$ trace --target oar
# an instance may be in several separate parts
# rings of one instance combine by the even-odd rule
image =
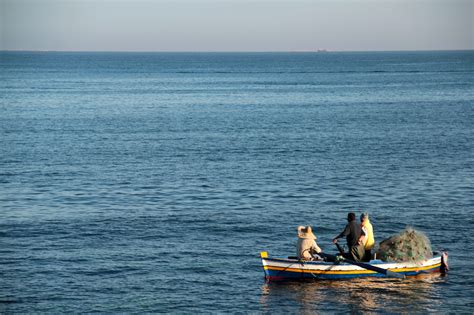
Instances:
[[[338,249],[340,254],[343,255],[344,255],[344,251],[343,248],[339,245],[340,244],[336,242],[335,244]]]
[[[398,273],[390,271],[390,270],[374,266],[374,265],[358,262],[342,257],[338,257],[334,255],[322,253],[317,254],[324,257],[325,257],[331,260],[337,261],[338,260],[351,264],[358,266],[362,268],[386,275],[388,277],[403,279],[404,279],[406,275]]]

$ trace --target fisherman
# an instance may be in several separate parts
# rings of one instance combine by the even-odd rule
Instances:
[[[360,218],[361,224],[361,228],[363,232],[359,239],[359,244],[363,244],[365,252],[364,254],[363,261],[370,261],[372,256],[371,250],[374,248],[375,241],[374,239],[373,228],[371,223],[369,219],[369,216],[367,212],[361,214]]]
[[[347,244],[349,249],[349,253],[344,253],[344,257],[356,261],[361,261],[364,255],[364,248],[362,244],[359,244],[359,239],[363,232],[359,224],[357,223],[355,213],[351,212],[352,213],[348,213],[348,218],[347,216],[348,223],[343,231],[337,236],[332,240],[335,245],[340,237],[346,236]]]
[[[311,226],[298,226],[297,230],[298,234],[297,251],[297,256],[298,260],[309,260],[307,261],[316,260],[322,260],[322,258],[317,254],[322,252],[322,251],[316,242],[317,237],[313,234]]]

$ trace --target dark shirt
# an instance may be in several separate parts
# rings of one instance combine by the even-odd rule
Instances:
[[[335,238],[340,238],[344,236],[346,236],[347,244],[349,248],[350,248],[358,243],[358,240],[363,232],[360,226],[357,221],[358,220],[353,220],[347,224],[343,232],[342,232]]]

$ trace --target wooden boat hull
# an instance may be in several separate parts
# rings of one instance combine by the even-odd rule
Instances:
[[[265,278],[272,281],[279,280],[318,279],[325,280],[342,279],[346,279],[362,277],[385,277],[385,275],[350,264],[319,261],[310,261],[304,262],[292,259],[268,258],[267,252],[261,252],[261,258],[263,267],[265,274]],[[369,264],[381,268],[387,269],[393,272],[402,274],[406,276],[414,276],[425,273],[439,272],[443,262],[441,256],[436,256],[432,258],[418,263],[409,262],[397,263],[388,263],[377,260],[370,261]]]

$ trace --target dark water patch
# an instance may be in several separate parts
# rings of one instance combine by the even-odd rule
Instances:
[[[8,304],[21,303],[21,300],[9,299],[0,299],[0,304]]]

